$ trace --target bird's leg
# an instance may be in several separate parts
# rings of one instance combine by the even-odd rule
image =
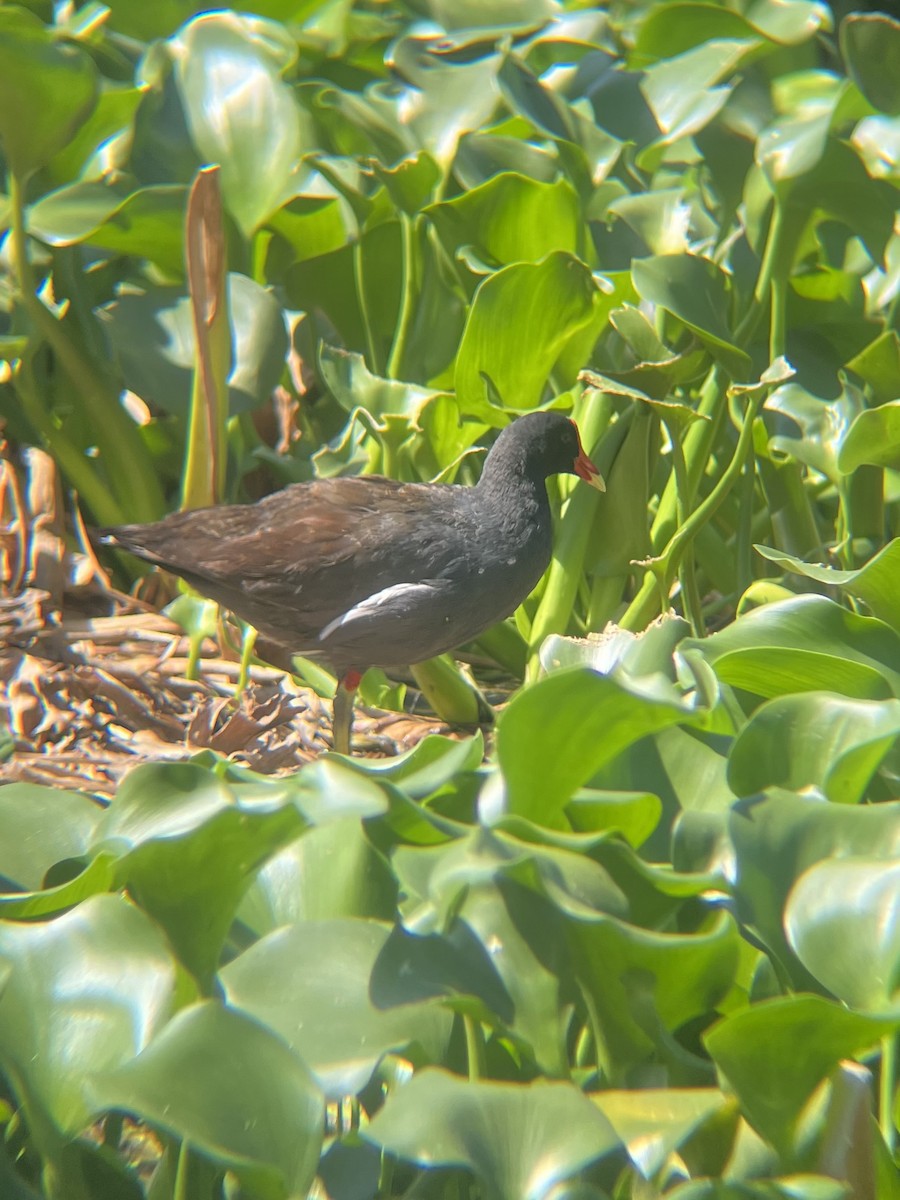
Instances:
[[[333,704],[333,747],[336,752],[351,755],[351,740],[354,694],[362,678],[361,672],[350,670],[339,681]]]

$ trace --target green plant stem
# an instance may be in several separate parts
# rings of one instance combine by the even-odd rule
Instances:
[[[37,295],[34,276],[28,256],[23,181],[10,171],[9,176],[10,219],[12,256],[21,302],[27,314],[62,366],[83,406],[86,420],[97,440],[103,463],[121,508],[138,520],[151,521],[164,511],[164,499],[160,485],[136,428],[120,404],[117,389],[99,375],[96,367],[75,344],[62,324]]]
[[[27,417],[43,439],[49,451],[62,469],[67,478],[100,523],[111,525],[126,521],[126,515],[114,497],[110,494],[79,449],[67,439],[56,426],[30,379],[25,376],[26,367],[23,362],[15,378],[15,390]]]
[[[173,1200],[190,1200],[188,1189],[189,1176],[190,1151],[188,1142],[185,1138],[180,1144],[173,1191]]]
[[[694,636],[698,637],[703,636],[704,624],[701,602],[697,586],[694,553],[687,553],[678,569],[684,613],[691,626]],[[678,423],[673,420],[666,423],[672,450],[672,458],[676,490],[676,521],[679,528],[685,522],[684,498],[688,495],[690,486]]]
[[[402,379],[402,374],[404,356],[415,309],[415,290],[414,286],[417,224],[413,217],[401,210],[400,215],[401,241],[401,302],[393,341],[386,368],[388,379]]]
[[[480,1026],[472,1016],[464,1013],[463,1017],[467,1054],[469,1082],[475,1082],[484,1077],[485,1071],[484,1039]]]
[[[882,1038],[879,1089],[879,1124],[884,1140],[889,1152],[893,1156],[897,1143],[897,1130],[895,1125],[893,1112],[894,1096],[897,1084],[897,1061],[898,1037],[892,1033]]]
[[[710,518],[722,502],[740,475],[746,458],[752,446],[752,436],[753,423],[766,393],[761,390],[751,395],[738,442],[733,457],[714,488],[673,535],[664,551],[651,563],[651,572],[665,587],[700,529]],[[620,623],[625,629],[636,629],[635,625],[630,623],[633,619],[634,602]]]
[[[366,351],[371,371],[375,374],[382,374],[382,367],[376,346],[376,342],[370,316],[366,294],[362,231],[361,229],[353,245],[352,256],[354,280],[363,328],[366,346]]]

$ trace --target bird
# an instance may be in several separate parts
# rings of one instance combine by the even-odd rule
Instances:
[[[503,428],[488,453],[475,486],[401,482],[381,476],[339,477],[292,484],[251,504],[218,505],[173,513],[154,523],[121,525],[94,530],[94,539],[169,571],[253,626],[257,632],[290,652],[330,663],[338,677],[332,724],[334,750],[350,754],[353,696],[365,670],[375,666],[390,670],[416,664],[458,647],[510,615],[534,588],[549,565],[552,553],[552,522],[546,479],[566,472],[603,491],[603,477],[583,449],[576,424],[564,414],[553,410],[528,413]]]

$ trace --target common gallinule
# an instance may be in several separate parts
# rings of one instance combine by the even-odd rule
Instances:
[[[100,544],[115,546],[171,571],[254,626],[259,632],[290,651],[330,661],[340,679],[334,707],[333,734],[335,748],[348,753],[354,691],[367,668],[413,665],[457,647],[511,614],[537,583],[551,559],[551,512],[544,480],[554,474],[571,473],[603,491],[603,478],[583,450],[575,423],[558,412],[539,412],[521,417],[501,432],[488,455],[476,487],[401,483],[379,476],[328,479],[289,486],[251,505],[217,506],[172,514],[157,523],[114,527],[98,531]]]

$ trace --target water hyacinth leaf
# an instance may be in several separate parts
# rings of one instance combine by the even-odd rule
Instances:
[[[844,93],[847,82],[829,73],[801,72],[781,88],[781,101],[786,111],[760,135],[756,150],[756,158],[773,187],[811,172],[822,160],[835,111]]]
[[[92,1090],[99,1107],[130,1111],[148,1123],[190,1144],[191,1148],[236,1173],[249,1194],[262,1200],[287,1200],[288,1196],[305,1195],[313,1182],[322,1145],[324,1122],[324,1098],[303,1061],[277,1036],[243,1014],[211,1001],[191,1006],[178,1014],[137,1059],[96,1079]]]
[[[848,370],[859,376],[871,387],[879,406],[885,402],[896,400],[900,391],[900,336],[893,328],[884,331],[867,344],[847,365]],[[896,443],[900,437],[895,433],[892,440]],[[896,123],[900,134],[900,117]],[[869,411],[879,412],[877,407]]]
[[[733,1089],[750,1124],[786,1158],[793,1153],[798,1120],[811,1095],[843,1058],[850,1058],[872,1046],[893,1027],[891,1023],[852,1012],[819,996],[792,996],[765,1001],[730,1014],[703,1037],[705,1045],[728,1084]],[[803,1046],[803,1055],[797,1055],[797,1046]]]
[[[172,414],[186,418],[190,401],[195,353],[195,337],[189,301],[180,290],[159,287],[144,293],[123,293],[99,314],[118,358],[127,388],[149,402]],[[251,410],[267,399],[280,378],[289,345],[283,310],[272,291],[243,275],[231,273],[227,277],[228,305],[232,323],[233,364],[228,383],[229,409],[232,414]]]
[[[482,763],[484,756],[484,737],[480,732],[472,737],[460,740],[434,735],[426,737],[410,750],[389,758],[368,760],[359,764],[359,769],[371,778],[388,781],[414,800],[425,800],[464,773],[476,770]]]
[[[314,828],[273,855],[256,875],[242,901],[236,917],[259,937],[285,925],[305,920],[317,920],[338,917],[390,917],[394,910],[396,886],[383,860],[366,837],[358,817],[347,817]]]
[[[833,483],[841,482],[842,471],[838,464],[838,458],[844,441],[857,416],[863,412],[866,404],[857,388],[845,383],[840,396],[835,401],[828,401],[812,394],[796,383],[788,383],[771,394],[765,402],[765,410],[785,415],[797,428],[799,433],[787,432],[786,423],[781,424],[786,432],[776,432],[770,439],[770,449],[790,455],[823,474]]]
[[[501,173],[482,185],[451,199],[430,207],[427,211],[451,256],[464,246],[471,246],[484,261],[502,266],[517,262],[537,262],[553,251],[580,252],[583,239],[579,199],[571,185],[564,179],[544,183],[516,173]]]
[[[454,56],[455,46],[447,47],[445,35],[411,33],[398,39],[392,46],[389,61],[402,82],[374,84],[367,92],[367,101],[379,118],[410,142],[409,149],[424,149],[444,170],[450,165],[461,135],[485,125],[497,107],[496,78],[500,60],[492,42],[473,44],[471,55],[465,48],[457,60]]]
[[[900,115],[900,23],[885,12],[857,13],[852,13],[841,23],[840,44],[849,72],[862,93],[875,109],[894,116]]]
[[[755,546],[757,552],[783,569],[814,580],[827,586],[838,587],[865,603],[876,617],[900,632],[900,599],[896,588],[897,572],[900,567],[900,539],[893,539],[861,567],[855,570],[842,570],[804,562],[791,555],[763,546]]]
[[[680,54],[668,56],[647,68],[641,82],[641,89],[662,133],[662,143],[669,143],[702,130],[720,111],[728,99],[732,87],[721,82],[735,71],[744,58],[759,43],[757,38],[725,38],[708,40]]]
[[[785,911],[785,927],[791,947],[812,975],[841,1001],[852,1008],[877,1014],[889,1011],[900,1017],[900,861],[856,857],[821,861],[800,876],[789,895]]]
[[[855,417],[842,442],[838,453],[837,462],[839,470],[849,475],[859,466],[868,464],[896,469],[900,467],[900,398],[861,412]],[[898,363],[898,374],[894,384],[894,390],[900,390],[900,363]]]
[[[31,235],[54,247],[85,243],[115,252],[145,258],[155,263],[172,278],[183,274],[183,230],[187,190],[180,185],[147,187],[129,193],[102,181],[80,181],[42,196],[28,211],[28,228]]]
[[[406,1086],[395,1091],[364,1131],[365,1138],[397,1157],[427,1168],[460,1167],[474,1175],[488,1200],[521,1200],[523,1196],[543,1195],[621,1145],[607,1118],[572,1083],[539,1081],[527,1084],[466,1081],[431,1068],[417,1074]]]
[[[795,791],[814,786],[834,803],[855,804],[863,799],[872,776],[900,733],[900,700],[871,701],[852,699],[828,692],[811,692],[777,697],[758,707],[736,738],[729,756],[728,781],[737,796],[746,796],[775,785]]]
[[[472,190],[506,172],[510,172],[546,183],[551,182],[559,173],[559,164],[551,149],[539,147],[518,138],[479,131],[464,134],[459,142],[453,165],[453,172],[465,189]]]
[[[192,764],[147,764],[137,767],[121,785],[96,834],[95,850],[117,856],[117,879],[166,930],[179,956],[204,987],[208,986],[239,901],[254,871],[272,852],[298,835],[306,825],[284,786],[273,785],[242,793],[226,786],[209,771]]]
[[[819,990],[816,982],[793,953],[784,935],[783,915],[789,892],[803,872],[820,861],[858,856],[890,860],[900,854],[900,802],[855,806],[835,805],[814,794],[800,795],[777,790],[737,802],[729,815],[729,832],[735,855],[736,869],[733,887],[739,920],[759,938],[788,977],[806,990]]]
[[[506,786],[508,811],[543,824],[559,826],[562,812],[578,787],[589,781],[595,772],[639,738],[689,717],[687,707],[674,702],[670,695],[660,701],[631,691],[612,679],[582,668],[558,671],[517,694],[498,720],[497,753]]]
[[[360,354],[323,344],[319,352],[319,365],[323,379],[331,393],[344,410],[351,414],[360,409],[377,422],[387,416],[404,416],[415,426],[421,410],[440,393],[425,387],[384,378],[372,373],[366,364],[364,357]]]
[[[39,169],[64,147],[94,109],[99,89],[98,73],[91,58],[81,47],[58,40],[38,18],[18,6],[11,5],[0,8],[0,142],[11,171],[21,179]]]
[[[691,254],[668,254],[633,261],[632,271],[635,287],[642,298],[667,310],[686,324],[735,380],[750,378],[752,368],[749,357],[734,344],[723,317],[729,308],[726,276],[722,270],[707,260]]]
[[[247,239],[289,197],[292,173],[305,148],[315,146],[309,121],[296,103],[292,90],[281,75],[292,64],[297,48],[284,29],[276,23],[224,11],[202,14],[193,20],[167,45],[176,67],[178,84],[191,137],[202,160],[219,164],[224,204]]]
[[[547,380],[565,350],[576,335],[588,329],[598,331],[605,318],[605,300],[586,264],[569,254],[557,250],[538,264],[515,263],[486,278],[478,287],[466,323],[455,365],[455,389],[464,414],[491,419],[491,407],[485,398],[485,375],[506,405],[517,411],[531,410],[541,402]],[[561,387],[573,382],[574,378],[557,380]],[[529,337],[523,341],[522,330],[529,330]]]
[[[658,826],[662,812],[662,803],[659,797],[649,792],[605,791],[592,788],[583,788],[578,790],[566,806],[565,812],[574,831],[586,833],[606,831],[616,831],[634,848],[640,847]]]
[[[664,1060],[675,1077],[685,1066],[667,1035],[693,1019],[712,1013],[733,983],[738,964],[740,939],[733,917],[723,911],[708,928],[693,934],[658,933],[610,918],[569,922],[566,928],[579,981],[589,997],[599,1025],[597,1033],[602,1042],[598,1049],[601,1068],[614,1082],[625,1083],[628,1071],[655,1055]]]
[[[0,891],[26,891],[40,889],[49,869],[61,861],[81,856],[87,849],[103,811],[95,801],[83,793],[19,782],[7,784],[0,789]]]
[[[808,594],[765,605],[740,616],[733,624],[705,639],[685,639],[681,646],[682,652],[695,651],[710,664],[721,681],[766,698],[799,691],[827,690],[862,699],[884,699],[891,695],[900,696],[900,635],[876,618],[858,616],[825,597]]]
[[[723,1092],[713,1088],[679,1089],[668,1088],[627,1091],[608,1090],[592,1094],[591,1099],[604,1114],[626,1147],[630,1158],[645,1179],[651,1179],[660,1170],[668,1156],[693,1134],[696,1129],[728,1103],[728,1099]]]
[[[226,966],[219,975],[228,1001],[272,1029],[308,1064],[326,1095],[334,1099],[358,1093],[367,1084],[383,1055],[418,1045],[429,1061],[441,1061],[450,1033],[453,1016],[435,1003],[414,1003],[379,1009],[369,993],[373,968],[388,939],[390,926],[379,922],[348,919],[303,922],[272,932]]]
[[[385,186],[393,202],[398,209],[411,216],[419,212],[428,202],[441,179],[441,169],[432,157],[424,151],[420,151],[403,159],[393,167],[385,167],[374,158],[371,164],[374,174]]]
[[[749,15],[703,3],[671,3],[652,9],[639,27],[633,53],[634,65],[643,65],[641,59],[670,58],[708,40],[759,38],[759,34],[778,44],[796,44],[807,40],[819,30],[830,26],[831,18],[827,6],[814,0],[799,0],[787,6],[768,0],[754,5]]]
[[[891,117],[873,116],[864,118],[857,126],[851,138],[851,144],[859,155],[867,171],[873,178],[894,179],[900,174],[900,117]]]
[[[0,1062],[7,1077],[21,1090],[19,1100],[27,1106],[34,1132],[45,1137],[78,1134],[99,1109],[89,1089],[96,1073],[124,1064],[144,1049],[172,1013],[175,1003],[176,966],[162,932],[140,910],[120,896],[96,896],[52,921],[24,924],[0,922],[0,964],[11,969],[0,997]]]

